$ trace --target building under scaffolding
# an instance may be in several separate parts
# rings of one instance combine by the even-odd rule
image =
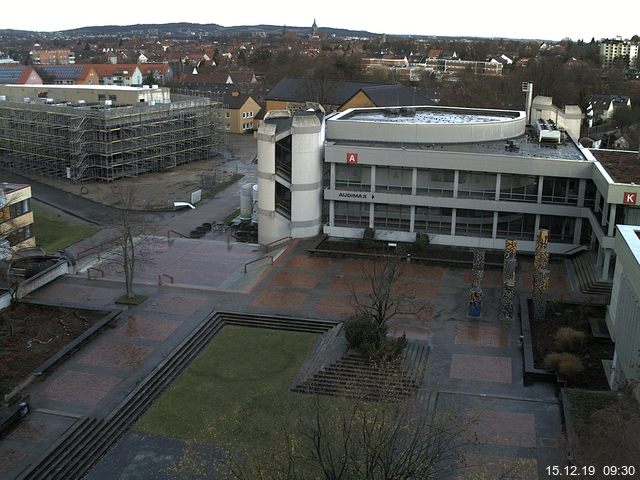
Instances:
[[[39,85],[30,90],[28,86],[7,86],[0,86],[0,166],[18,170],[27,170],[42,175],[66,178],[76,182],[96,180],[111,181],[124,177],[169,169],[178,165],[210,158],[216,153],[217,143],[214,126],[213,106],[210,99],[196,96],[170,95],[168,89],[102,86],[67,86]]]

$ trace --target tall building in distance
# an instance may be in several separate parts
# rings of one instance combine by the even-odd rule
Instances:
[[[213,126],[212,101],[208,98],[171,94],[168,88],[131,87],[99,85],[2,85],[0,89],[0,166],[8,169],[25,170],[46,176],[60,177],[79,182],[93,180],[110,181],[151,171],[162,171],[182,164],[210,158],[215,137]]]
[[[35,50],[31,52],[31,59],[33,64],[52,65],[62,65],[75,64],[75,53],[67,49],[58,49],[54,50]]]
[[[600,55],[603,68],[604,67],[611,67],[617,57],[627,59],[627,66],[631,68],[636,67],[638,56],[638,44],[628,40],[624,40],[620,37],[616,37],[615,39],[603,39],[600,44]]]

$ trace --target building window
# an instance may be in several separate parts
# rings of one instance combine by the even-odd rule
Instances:
[[[465,171],[460,171],[459,176],[458,197],[462,198],[466,197],[473,198],[478,198],[495,199],[496,174],[488,173]]]
[[[375,204],[374,209],[374,227],[389,230],[410,231],[410,225],[411,207],[404,205]]]
[[[498,216],[497,233],[497,238],[523,240],[534,240],[535,218],[535,214],[528,214],[504,212],[499,212]]]
[[[394,167],[379,167],[376,167],[375,180],[376,178],[376,192],[384,192],[406,194],[412,194],[412,184],[413,168]]]
[[[362,228],[368,227],[369,223],[369,218],[370,204],[368,203],[345,202],[339,201],[334,201],[334,225],[339,226],[344,226]]]
[[[493,222],[494,215],[492,211],[477,210],[457,209],[456,214],[456,219],[455,234],[461,236],[468,236],[492,238]]]
[[[425,231],[429,233],[450,235],[451,231],[452,209],[450,208],[426,207],[415,207],[415,222],[414,229],[416,232]]]
[[[537,203],[538,183],[538,176],[502,174],[501,178],[500,195],[500,200],[505,200]]]
[[[357,190],[370,191],[371,181],[371,166],[341,164],[335,164],[335,188],[341,190]]]
[[[230,114],[229,112],[225,112],[225,118],[230,118]]]
[[[27,226],[17,229],[9,233],[6,237],[7,240],[12,247],[32,237],[33,236],[32,231],[32,225],[27,225]]]
[[[5,222],[29,212],[30,210],[30,199],[25,199],[25,200],[18,202],[0,209],[0,222]]]
[[[225,124],[225,130],[227,130],[227,131],[231,129],[231,125],[229,124]]]
[[[254,116],[254,112],[253,111],[249,111],[251,112],[248,112],[248,117],[252,118]]]
[[[551,242],[564,243],[573,243],[575,220],[576,218],[560,216],[540,215],[540,229],[547,229],[549,232],[549,239]]]
[[[425,169],[417,169],[417,195],[431,195],[436,196],[453,197],[454,170]]]
[[[579,180],[575,179],[560,177],[544,177],[543,182],[542,203],[551,203],[573,205],[577,205],[578,201],[578,184]]]

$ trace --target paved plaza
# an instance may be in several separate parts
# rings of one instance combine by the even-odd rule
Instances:
[[[199,240],[175,239],[171,245],[165,240],[153,249],[153,262],[140,273],[135,290],[149,296],[142,304],[127,308],[116,320],[113,328],[108,328],[49,375],[29,388],[33,413],[0,442],[0,477],[13,478],[53,444],[81,416],[106,417],[130,391],[158,365],[213,310],[341,320],[354,311],[353,295],[365,296],[367,287],[363,273],[367,262],[344,258],[312,257],[306,253],[313,241],[293,241],[271,264],[265,263],[245,274],[243,265],[261,255],[254,245]],[[436,409],[451,408],[474,424],[472,433],[479,441],[468,453],[468,462],[473,468],[490,465],[518,465],[524,472],[520,478],[543,478],[545,465],[563,463],[560,407],[552,386],[541,384],[523,387],[522,356],[518,342],[520,331],[519,321],[503,322],[498,317],[501,271],[485,270],[482,316],[477,319],[467,317],[467,293],[470,283],[470,268],[412,264],[405,264],[398,292],[423,308],[395,316],[390,325],[390,333],[430,344],[427,390]],[[134,479],[171,477],[165,467],[181,453],[182,443],[176,439],[158,438],[130,431],[91,472],[88,479]],[[65,276],[30,295],[30,300],[99,307],[115,306],[113,300],[123,293],[123,284],[116,270],[107,270],[104,279],[88,279],[85,274]],[[552,263],[552,290],[557,294],[570,294],[571,288],[562,263]],[[530,288],[532,258],[522,257],[518,274],[518,288],[523,292]],[[157,274],[172,275],[175,284],[158,285]]]

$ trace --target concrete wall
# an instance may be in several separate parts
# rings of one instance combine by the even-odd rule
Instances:
[[[640,230],[640,226],[633,226],[619,225],[615,241],[616,263],[611,300],[607,310],[607,325],[612,338],[615,342],[614,371],[614,377],[617,373],[615,369],[620,369],[626,378],[633,381],[640,381],[640,239],[637,234]],[[635,392],[637,397],[640,401],[640,385],[636,385]]]
[[[321,231],[322,213],[323,165],[323,125],[316,115],[301,115],[293,117],[292,130],[291,200],[291,236],[295,238],[313,237]]]
[[[485,109],[472,109],[452,107],[432,107],[437,111],[451,112],[453,114],[492,114],[504,116],[502,120],[479,123],[426,123],[383,121],[370,122],[349,118],[350,110],[327,120],[327,138],[334,140],[362,141],[369,142],[373,141],[397,143],[467,143],[500,140],[504,140],[517,137],[525,133],[526,117],[524,112],[513,112],[513,117],[505,116],[505,111],[497,111]],[[388,111],[388,108],[371,109],[371,113]],[[419,107],[423,110],[430,111],[430,107]]]
[[[69,273],[68,262],[62,258],[57,264],[24,281],[18,286],[17,293],[17,298],[22,298],[32,292],[46,285],[61,276]]]
[[[550,119],[554,121],[558,126],[563,128],[569,132],[575,138],[580,138],[580,130],[583,114],[581,109],[576,105],[567,105],[563,110],[553,105],[551,97],[537,96],[533,100],[531,111],[531,124],[533,125],[539,119],[545,120]]]

